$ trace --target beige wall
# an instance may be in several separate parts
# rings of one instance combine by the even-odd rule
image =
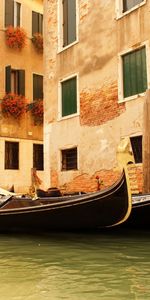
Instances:
[[[57,5],[59,1],[50,1],[44,0],[45,24],[45,54],[44,58],[45,78],[45,145],[47,145],[45,156],[45,160],[50,162],[46,171],[51,180],[51,185],[63,186],[66,182],[72,189],[76,189],[75,185],[70,186],[70,183],[80,176],[85,175],[92,180],[92,176],[98,172],[106,171],[107,174],[110,169],[114,172],[117,170],[116,152],[118,144],[122,137],[142,134],[143,112],[143,104],[145,95],[123,102],[119,95],[121,80],[119,53],[140,47],[141,43],[147,42],[148,87],[150,86],[149,79],[150,75],[149,58],[149,36],[150,20],[149,16],[150,4],[149,0],[143,5],[125,16],[121,18],[117,18],[118,1],[80,0],[79,2],[78,21],[79,39],[76,44],[61,52],[58,51],[59,37],[59,26],[58,22],[59,18]],[[63,79],[73,74],[78,74],[79,80],[79,115],[75,117],[61,120],[58,120],[59,106],[59,92],[58,83]],[[79,151],[79,171],[73,171],[61,172],[61,159],[60,150],[71,147],[72,146],[77,146]]]
[[[33,143],[43,143],[43,126],[35,125],[30,113],[26,113],[20,120],[14,120],[10,118],[5,118],[1,113],[0,120],[0,187],[9,188],[13,183],[15,186],[15,190],[24,192],[28,191],[31,181],[31,169],[33,166]],[[5,38],[4,17],[5,13],[4,6],[4,0],[0,1],[0,45],[1,43],[0,52],[0,97],[2,98],[5,93],[5,67],[8,65],[15,69],[25,69],[25,95],[29,103],[32,102],[33,96],[33,73],[43,75],[43,55],[38,53],[35,49],[31,41],[32,33],[32,10],[43,14],[43,0],[18,0],[21,4],[21,27],[23,27],[27,34],[26,46],[22,50],[10,49],[5,43]],[[18,141],[20,148],[19,154],[20,166],[19,170],[4,170],[4,146],[5,140],[14,141]],[[40,179],[44,179],[44,172],[38,172]]]

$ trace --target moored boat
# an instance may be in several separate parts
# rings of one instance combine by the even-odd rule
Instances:
[[[148,230],[150,229],[150,194],[141,194],[137,195],[133,195],[132,198],[132,209],[131,213],[129,217],[123,225],[124,227],[133,228],[137,228],[141,229]]]
[[[122,174],[118,181],[108,188],[101,191],[85,194],[70,196],[62,196],[34,199],[27,197],[19,197],[13,194],[5,196],[7,198],[2,198],[0,202],[0,232],[35,232],[66,231],[97,230],[95,229],[114,227],[126,221],[129,217],[132,207],[132,203],[129,180],[127,168],[127,164],[131,159],[128,140],[122,140],[118,148],[118,162],[120,162],[122,170]]]
[[[62,231],[67,231],[90,230],[115,226],[125,221],[130,214],[131,208],[126,179],[125,172],[123,171],[122,175],[118,181],[110,187],[102,191],[76,196],[53,197],[47,198],[40,198],[33,200],[30,198],[21,198],[14,196],[7,197],[1,201],[0,214],[0,232],[17,232]]]

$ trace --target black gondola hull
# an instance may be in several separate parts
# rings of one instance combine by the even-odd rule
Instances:
[[[119,181],[111,187],[103,191],[74,197],[60,197],[56,198],[32,200],[30,199],[21,199],[13,198],[0,208],[0,232],[38,232],[42,231],[46,232],[55,231],[71,231],[90,230],[114,226],[126,219],[130,212],[130,206],[125,175],[124,173]]]

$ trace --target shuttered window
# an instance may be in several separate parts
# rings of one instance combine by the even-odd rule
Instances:
[[[72,148],[70,149],[62,150],[62,171],[69,170],[77,170],[77,148]]]
[[[14,25],[14,0],[5,0],[5,27],[9,26],[10,25]]]
[[[147,77],[146,58],[146,54],[145,47],[142,48],[137,50],[129,53],[123,56],[123,82],[124,96],[125,98],[134,95],[144,92],[147,88]]]
[[[15,93],[19,95],[25,96],[25,70],[16,70],[11,68],[11,66],[7,66],[5,69],[5,92],[8,93]]]
[[[72,43],[76,40],[76,0],[63,0],[63,35],[63,45],[64,47]]]
[[[7,27],[11,25],[17,27],[15,26],[20,26],[20,17],[21,7],[21,3],[17,2],[13,0],[5,0],[5,27]]]
[[[41,144],[33,144],[33,168],[36,168],[36,170],[42,170],[44,169],[43,160],[43,145]]]
[[[38,99],[43,99],[43,76],[41,75],[33,74],[33,101],[37,100]]]
[[[130,9],[139,4],[144,1],[142,0],[123,0],[123,12],[130,10]]]
[[[32,11],[32,35],[35,33],[39,33],[43,34],[43,15],[34,11]]]
[[[62,82],[61,84],[62,92],[62,117],[73,114],[77,112],[77,78],[75,77],[72,78]]]
[[[135,161],[135,163],[142,163],[142,136],[138,136],[134,137],[131,137],[130,139],[133,153]]]
[[[19,143],[17,142],[10,142],[6,141],[5,144],[5,169],[19,169]]]

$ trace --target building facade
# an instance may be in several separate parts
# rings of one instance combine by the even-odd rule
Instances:
[[[42,51],[36,48],[33,39],[35,33],[39,33],[42,41],[43,23],[43,0],[2,0],[0,3],[0,40],[1,44],[0,51],[0,110],[0,186],[4,188],[9,189],[13,184],[16,192],[28,192],[31,185],[31,168],[36,168],[39,176],[42,181],[44,176],[43,151],[43,125],[35,121],[31,111],[36,101],[43,100],[43,56]]]
[[[44,131],[46,170],[51,186],[58,186],[65,190],[75,190],[94,191],[97,186],[96,176],[99,175],[101,183],[106,187],[116,180],[120,173],[116,156],[117,147],[123,137],[129,137],[131,149],[133,151],[139,180],[136,184],[138,191],[142,191],[142,144],[143,122],[143,105],[146,91],[150,86],[150,67],[149,62],[150,30],[149,22],[150,0],[116,0],[112,1],[86,0],[45,0],[44,4],[45,26],[45,53],[44,57],[45,79],[44,93],[45,97],[45,127]]]

